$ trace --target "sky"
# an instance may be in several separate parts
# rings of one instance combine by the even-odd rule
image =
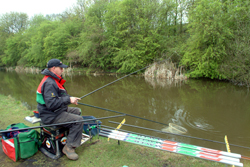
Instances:
[[[20,12],[27,13],[29,17],[29,18],[35,15],[36,14],[43,14],[44,16],[47,14],[56,14],[61,13],[67,9],[67,8],[71,8],[72,6],[76,4],[77,0],[0,0],[0,15],[7,13],[14,12]]]

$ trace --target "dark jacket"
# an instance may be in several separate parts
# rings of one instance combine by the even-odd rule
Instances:
[[[46,69],[42,71],[42,74],[45,75],[43,79],[39,85],[37,91],[37,95],[36,100],[38,103],[37,107],[42,121],[45,124],[50,124],[60,113],[68,111],[67,110],[68,106],[70,103],[70,97],[67,93],[63,85],[66,82],[62,77],[55,74],[47,69]]]

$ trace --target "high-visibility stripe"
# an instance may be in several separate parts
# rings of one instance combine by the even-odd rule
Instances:
[[[122,122],[119,124],[115,130],[116,132],[116,130],[121,128],[121,127],[125,122],[125,120],[126,122],[125,117]],[[110,139],[111,138],[108,138],[108,142]]]
[[[4,141],[12,147],[15,148],[14,143],[14,139],[11,139],[13,140],[13,144],[11,140],[4,140]]]

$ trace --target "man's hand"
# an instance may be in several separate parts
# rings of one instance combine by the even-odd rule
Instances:
[[[76,97],[70,97],[70,102],[73,104],[78,105],[78,100],[82,100],[80,98]]]

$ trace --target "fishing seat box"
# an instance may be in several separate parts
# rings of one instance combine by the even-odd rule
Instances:
[[[88,121],[84,122],[83,129],[86,134],[92,136],[96,136],[94,135],[99,134],[100,131],[101,130],[96,128],[97,124],[99,126],[101,126],[102,122],[99,120],[91,120],[93,121]],[[97,119],[93,116],[82,116],[84,120],[93,119]],[[93,128],[89,131],[91,132],[89,132],[88,128],[92,128],[91,127]]]
[[[42,144],[41,143],[40,151],[47,156],[53,159],[57,159],[64,155],[62,152],[62,150],[65,144],[66,144],[67,136],[69,132],[69,129],[61,126],[53,126],[51,127],[42,127],[40,130],[40,136]],[[45,124],[40,123],[41,125],[41,126]]]

